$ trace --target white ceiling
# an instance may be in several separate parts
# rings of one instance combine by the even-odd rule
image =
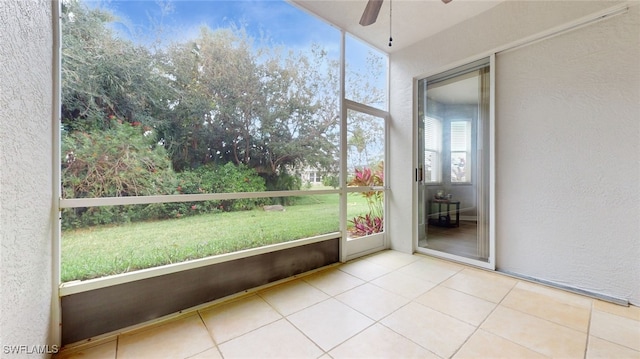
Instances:
[[[365,27],[358,24],[368,0],[291,0],[291,2],[341,28],[385,52],[390,53],[408,46],[488,10],[506,0],[454,0],[448,4],[444,4],[441,0],[384,0],[377,21],[373,24]],[[392,27],[393,47],[388,47],[390,31],[389,7],[392,3]]]
[[[428,96],[434,100],[444,104],[455,105],[477,105],[479,100],[480,93],[478,72],[476,71],[469,74],[470,76],[457,77],[451,81],[446,81],[427,90]]]

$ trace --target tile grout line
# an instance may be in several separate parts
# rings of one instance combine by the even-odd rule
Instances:
[[[485,322],[492,313],[500,307],[507,309],[513,310],[522,314],[527,315],[540,320],[568,329],[578,332],[578,330],[568,327],[564,325],[553,322],[544,318],[539,317],[530,313],[527,313],[517,309],[502,305],[502,303],[506,298],[515,288],[518,283],[527,281],[517,280],[517,282],[502,299],[494,309],[490,315],[485,319],[481,325]],[[545,357],[549,357],[548,355],[539,351],[538,350],[513,341],[512,340],[501,335],[490,331],[488,332],[506,340],[514,344],[532,351],[541,355]]]
[[[289,320],[288,316],[283,315],[283,319],[290,324],[293,328],[301,334],[317,347],[323,354],[318,357],[319,358],[326,354],[327,355],[329,355],[327,350],[326,352],[318,343],[317,343],[299,328],[292,322]],[[322,302],[315,303],[299,311],[289,314],[292,315],[299,312],[303,310],[311,307],[315,305],[326,301],[327,300],[332,298],[330,295],[329,298],[327,298],[321,301]]]
[[[212,348],[208,348],[199,353],[193,355],[197,355],[210,349],[215,348],[222,358],[224,358],[224,356],[219,348],[219,345],[213,336],[212,331],[208,327],[206,322],[202,316],[202,314],[200,310],[196,310],[196,312],[206,330],[208,335],[211,339],[214,345]]]
[[[398,311],[403,308],[414,302],[414,299],[410,299],[403,296],[397,293],[391,291],[385,288],[383,288],[371,282],[383,276],[393,272],[399,269],[405,267],[403,266],[397,269],[392,269],[385,266],[387,268],[391,269],[391,271],[378,277],[372,278],[371,280],[367,280],[359,278],[365,282],[358,286],[362,286],[366,284],[370,284],[380,289],[392,294],[408,299],[408,302],[404,304],[377,320],[368,316],[365,314],[350,306],[345,303],[344,304],[369,318],[375,322],[369,326],[353,336],[345,340],[343,343],[349,340],[359,334],[363,332],[367,329],[372,327],[377,324],[381,325],[396,334],[423,349],[433,354],[438,357],[438,355],[431,350],[416,342],[402,334],[385,325],[382,321]],[[416,262],[415,260],[409,264]],[[427,292],[432,289],[431,287]],[[356,288],[356,287],[353,288],[349,290]]]
[[[343,302],[336,297],[347,292],[368,284],[372,285],[388,293],[403,297],[405,297],[381,287],[371,282],[372,281],[394,272],[417,261],[413,261],[397,268],[393,268],[368,260],[367,256],[361,260],[384,267],[391,271],[368,280],[342,270],[341,271],[346,274],[355,278],[362,280],[363,282],[354,287],[348,289],[334,295],[329,294],[314,286],[316,288],[329,296],[333,299],[369,319],[372,320],[372,323],[356,333],[337,344],[330,349],[323,352],[327,355],[331,357],[329,353],[331,351],[372,327],[378,324],[390,330],[409,341],[434,354],[432,351],[422,346],[401,334],[386,326],[381,321],[397,311],[411,303],[413,300],[408,298],[408,302],[391,312],[379,319],[375,319]],[[339,271],[341,266],[338,266]],[[310,282],[309,284],[313,286]]]
[[[474,331],[473,331],[450,357],[454,357],[460,350],[469,340],[472,337],[481,329],[481,327],[496,310],[500,307],[502,303],[505,299],[512,291],[516,286],[518,282],[516,282],[495,306],[487,315],[476,327]],[[513,343],[522,346],[521,345],[501,336],[499,336],[506,340],[508,340]],[[498,335],[493,333],[491,334]],[[465,292],[460,292],[463,293]],[[484,298],[479,298],[482,299]]]
[[[400,336],[410,342],[431,353],[437,357],[441,357],[439,355],[434,352],[430,349],[415,341],[398,332],[392,328],[382,323],[382,321],[398,311],[403,308],[414,302],[413,300],[409,300],[409,302],[401,306],[395,310],[381,318],[380,320],[375,323],[379,324],[384,327]],[[419,303],[415,302],[417,303],[415,304],[421,304]]]
[[[595,302],[593,299],[591,302],[589,313],[589,318],[587,328],[586,336],[586,340],[583,358],[585,359],[587,358],[588,348],[590,340],[591,323],[593,315],[594,305],[595,307]]]
[[[504,307],[535,318],[554,324],[567,329],[581,333],[585,333],[589,336],[589,330],[592,308],[593,304],[589,304],[589,322],[587,326],[587,331],[583,332],[580,330],[574,328],[562,323],[559,323],[532,313],[526,312],[518,308],[508,306],[504,306]],[[555,299],[548,297],[551,300],[559,303],[565,305],[575,308],[582,308],[582,307],[561,302]],[[525,281],[517,281],[519,282],[528,283]],[[589,298],[593,302],[593,298]],[[542,295],[545,296],[547,295]],[[587,298],[589,297],[584,297]]]
[[[325,350],[309,337],[293,323],[288,319],[288,316],[292,315],[312,306],[325,301],[330,298],[331,298],[328,294],[312,285],[302,278],[298,278],[298,279],[319,290],[323,293],[329,296],[329,297],[317,303],[311,304],[310,306],[289,314],[285,315],[279,311],[268,301],[260,294],[262,292],[256,292],[256,295],[277,313],[282,317],[277,320],[254,329],[237,337],[238,338],[251,332],[253,332],[268,325],[272,324],[280,320],[284,320],[292,326],[297,331],[301,334],[317,347],[323,354],[328,354]],[[321,354],[318,358],[322,356]]]
[[[374,324],[379,324],[382,326],[395,333],[406,340],[414,344],[432,354],[437,357],[441,357],[429,348],[428,348],[401,333],[399,333],[392,328],[382,323],[382,321],[395,313],[413,303],[436,311],[441,314],[446,315],[457,320],[461,320],[439,311],[415,301],[418,297],[427,293],[440,285],[450,278],[461,272],[464,268],[453,273],[449,276],[437,283],[430,281],[428,282],[435,283],[433,287],[423,293],[419,295],[414,298],[408,298],[404,296],[370,282],[380,277],[376,278],[366,282],[380,289],[395,295],[408,299],[408,302],[387,314],[378,320],[376,320]],[[386,274],[389,274],[407,266],[420,260],[422,259],[419,259],[399,268],[393,270]]]
[[[590,320],[588,328],[589,329],[588,336],[588,341],[591,336],[597,339],[615,345],[622,347],[626,349],[631,350],[637,354],[640,359],[640,350],[621,343],[612,341],[610,338],[606,338],[601,336],[593,335],[590,333],[591,329],[591,320]],[[591,319],[593,315],[594,311],[598,312],[605,315],[609,315],[618,318],[615,320],[630,320],[638,323],[640,327],[640,320],[638,320],[604,310],[600,310],[595,308],[595,303],[600,299],[595,299],[592,301],[592,305],[593,305],[590,318]]]
[[[378,320],[374,319],[375,323],[371,325],[379,324],[390,330],[405,339],[415,344],[433,354],[439,356],[430,349],[398,332],[385,325],[381,321],[412,303],[428,308],[453,319],[470,325],[475,326],[475,330],[470,334],[451,356],[452,358],[478,330],[484,321],[499,307],[501,303],[513,289],[519,281],[516,282],[496,305],[483,321],[477,326],[462,320],[451,315],[440,311],[418,302],[416,300],[419,296],[423,295],[440,286],[449,279],[462,272],[469,266],[463,265],[461,268],[437,283],[428,281],[436,285],[418,296],[414,298],[407,298],[408,302]],[[381,287],[372,282],[372,281],[389,274],[397,271],[417,261],[412,261],[412,262],[395,269],[382,265],[390,270],[392,271],[372,279],[365,282],[375,286],[380,289],[396,295],[404,296]],[[487,299],[478,297],[472,294],[462,292],[455,289],[442,286],[445,288],[457,291],[457,292],[490,302]],[[515,343],[514,344],[524,347],[522,345]],[[369,261],[372,263],[380,265],[380,264]]]

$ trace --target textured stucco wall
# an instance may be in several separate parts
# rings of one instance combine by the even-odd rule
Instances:
[[[636,0],[628,13],[516,50],[497,55],[496,116],[496,233],[497,265],[500,269],[640,303],[640,124],[639,7]],[[412,196],[412,165],[405,155],[413,150],[407,140],[414,134],[413,111],[413,79],[442,70],[505,45],[610,7],[617,3],[605,1],[517,1],[504,3],[481,15],[391,56],[391,104],[390,203],[390,236],[393,248],[410,252],[412,248]]]
[[[640,304],[640,17],[637,6],[631,12],[497,57],[497,97],[508,101],[499,100],[496,111],[500,114],[497,126],[497,217],[501,225],[497,230],[499,268],[624,299]]]
[[[47,0],[19,0],[0,2],[0,211],[0,347],[0,356],[14,358],[24,357],[35,358],[39,356],[24,351],[16,355],[6,355],[4,345],[55,345],[51,334],[52,238],[52,136],[52,4]]]

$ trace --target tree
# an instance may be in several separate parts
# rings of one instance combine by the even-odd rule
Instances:
[[[130,123],[140,123],[149,126],[155,125],[165,106],[165,99],[171,90],[166,80],[154,65],[153,56],[146,47],[134,45],[131,41],[118,38],[107,25],[115,19],[111,13],[98,9],[89,9],[81,2],[72,0],[63,3],[62,14],[62,123],[65,130],[76,130],[87,131],[107,128],[111,124],[109,117],[114,116]]]
[[[172,194],[175,189],[175,177],[168,157],[163,147],[156,144],[153,136],[137,125],[132,125],[113,118],[108,129],[88,132],[77,131],[64,135],[62,150],[63,155],[62,178],[63,198],[82,198],[113,197]]]
[[[326,53],[317,49],[312,58],[305,54],[283,53],[281,49],[264,47],[254,50],[253,40],[241,29],[211,30],[203,27],[198,38],[191,42],[175,44],[167,52],[164,62],[166,71],[176,91],[171,110],[167,115],[167,125],[163,127],[161,135],[172,157],[174,168],[179,171],[200,166],[209,162],[243,164],[253,168],[269,181],[274,182],[276,177],[282,175],[303,164],[326,167],[333,166],[337,155],[337,129],[338,117],[333,113],[327,118],[325,108],[327,90],[320,87],[326,83],[317,67],[319,62],[326,61]]]
[[[330,58],[322,47],[315,45],[310,51],[294,53],[266,42],[258,44],[241,28],[211,29],[203,27],[198,37],[152,50],[116,35],[108,24],[115,19],[109,12],[98,9],[89,9],[78,1],[71,0],[63,3],[63,86],[62,121],[66,140],[73,138],[75,131],[88,135],[112,129],[111,117],[142,128],[148,133],[150,143],[163,145],[170,157],[173,169],[177,172],[187,171],[211,164],[221,166],[230,163],[247,166],[265,178],[269,189],[292,189],[297,185],[291,178],[299,167],[310,166],[328,173],[337,173],[339,155],[338,146],[340,115],[338,61]],[[368,85],[362,74],[355,74],[360,78],[354,95],[371,103],[380,100],[380,91]],[[349,138],[349,144],[367,143],[368,119],[355,118],[358,122]],[[364,71],[374,71],[379,64],[374,57]]]
[[[303,165],[309,165],[323,170],[335,166],[338,149],[338,117],[333,113],[324,111],[328,95],[322,87],[327,84],[318,69],[322,61],[327,61],[323,52],[317,51],[310,56],[289,54],[285,57],[274,55],[263,66],[263,87],[265,104],[262,108],[257,148],[262,150],[254,161],[263,174],[275,175],[284,168],[293,168]]]

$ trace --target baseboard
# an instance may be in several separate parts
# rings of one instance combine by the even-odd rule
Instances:
[[[566,291],[585,296],[624,306],[629,306],[630,302],[626,299],[615,297],[600,293],[590,291],[579,288],[573,287],[558,283],[521,274],[508,271],[500,270],[498,267],[497,271],[506,275],[519,279],[527,280],[527,281]]]

